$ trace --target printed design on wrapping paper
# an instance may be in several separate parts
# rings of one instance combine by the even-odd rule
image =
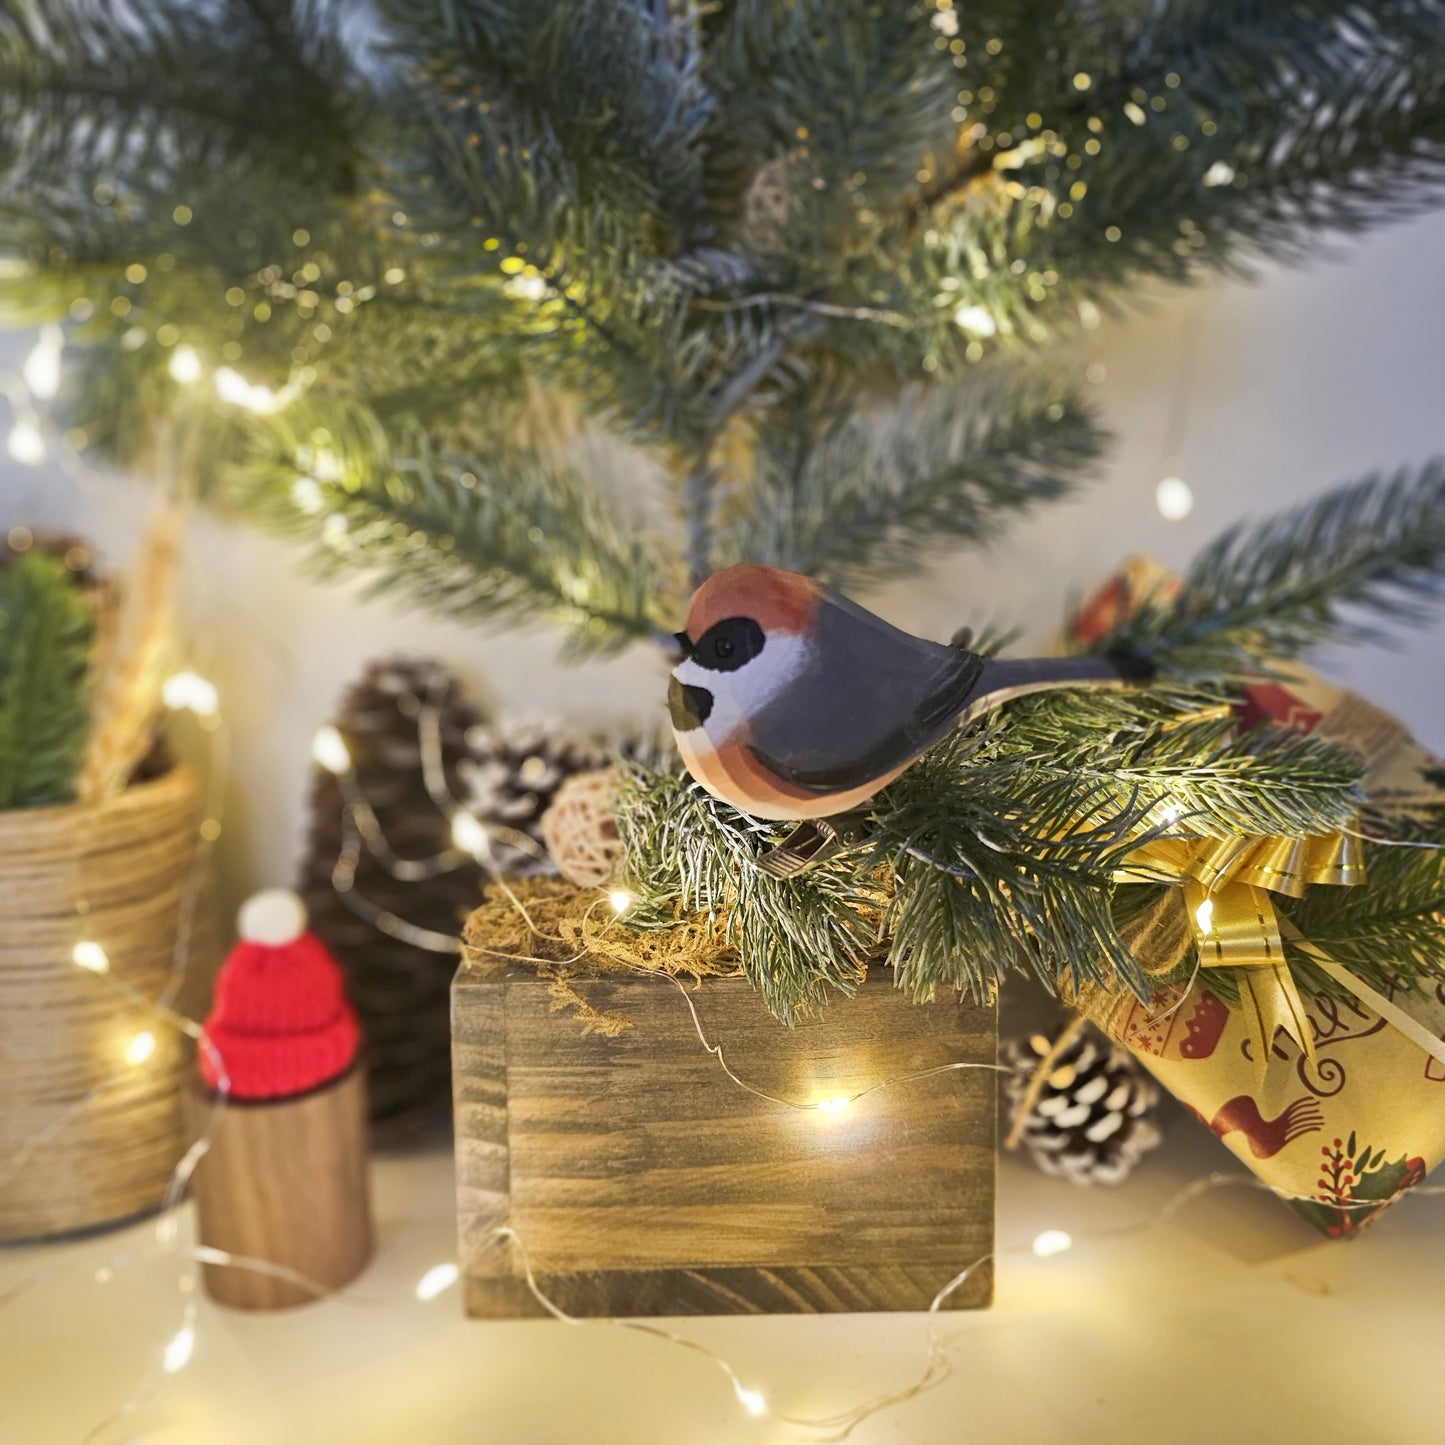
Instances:
[[[1313,732],[1323,719],[1324,713],[1277,683],[1257,683],[1245,688],[1245,700],[1239,711],[1239,717],[1242,728],[1253,728],[1266,723],[1280,724],[1306,734]]]
[[[1303,1053],[1296,1056],[1296,1072],[1302,1084],[1319,1098],[1333,1097],[1344,1089],[1348,1077],[1343,1061],[1334,1057],[1324,1057],[1321,1051],[1325,1045],[1333,1048],[1378,1034],[1389,1027],[1386,1021],[1354,1001],[1321,994],[1311,1001],[1310,1019],[1316,1042],[1317,1063],[1312,1067]]]
[[[1315,1184],[1319,1192],[1314,1200],[1297,1202],[1296,1207],[1331,1237],[1341,1237],[1358,1231],[1387,1207],[1396,1197],[1420,1183],[1428,1172],[1423,1157],[1402,1155],[1393,1161],[1385,1160],[1385,1150],[1359,1144],[1353,1130],[1346,1141],[1338,1137],[1321,1146],[1321,1173]]]
[[[1229,1012],[1225,1002],[1206,987],[1200,987],[1198,996],[1185,1024],[1185,1036],[1179,1043],[1179,1054],[1182,1059],[1199,1060],[1209,1058],[1218,1046],[1228,1022]]]
[[[1257,1101],[1251,1095],[1241,1094],[1226,1101],[1206,1123],[1212,1132],[1222,1140],[1230,1133],[1239,1132],[1244,1135],[1251,1153],[1256,1159],[1271,1158],[1301,1135],[1320,1131],[1323,1127],[1323,1114],[1317,1101],[1307,1095],[1294,1100],[1276,1118],[1268,1119],[1261,1114]]]
[[[1316,1046],[1316,1062],[1313,1066],[1292,1040],[1277,1035],[1269,1051],[1274,1059],[1284,1062],[1293,1061],[1301,1085],[1317,1098],[1330,1098],[1340,1093],[1346,1085],[1347,1071],[1341,1059],[1323,1056],[1325,1046],[1332,1048],[1376,1035],[1388,1027],[1387,1021],[1353,1001],[1320,994],[1310,1000],[1309,1019]],[[1246,1038],[1239,1045],[1240,1055],[1254,1066],[1253,1040]]]
[[[1138,1053],[1180,1060],[1196,1061],[1209,1058],[1216,1050],[1228,1022],[1228,1006],[1207,987],[1197,984],[1189,996],[1182,985],[1169,985],[1155,992],[1147,1005],[1132,999],[1122,1026],[1111,1027],[1108,1031]]]

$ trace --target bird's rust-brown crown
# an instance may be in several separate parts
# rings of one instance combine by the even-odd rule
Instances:
[[[685,625],[686,635],[696,643],[716,623],[732,617],[751,617],[767,632],[805,633],[816,607],[821,589],[812,578],[759,564],[744,563],[725,568],[706,579],[696,590],[690,602]]]

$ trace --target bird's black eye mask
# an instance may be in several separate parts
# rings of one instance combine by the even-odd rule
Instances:
[[[765,635],[757,622],[748,617],[735,617],[722,620],[711,626],[696,643],[692,643],[685,633],[677,635],[685,655],[706,671],[730,672],[743,666],[761,652],[765,643]]]

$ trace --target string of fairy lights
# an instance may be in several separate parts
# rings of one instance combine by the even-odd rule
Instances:
[[[510,1224],[495,1231],[515,1248],[526,1284],[542,1311],[570,1327],[612,1327],[639,1333],[702,1358],[723,1374],[742,1413],[813,1432],[821,1439],[842,1440],[868,1418],[913,1399],[945,1382],[954,1368],[939,1324],[945,1304],[977,1271],[998,1258],[1026,1253],[1048,1259],[1074,1248],[1075,1238],[1063,1229],[1042,1230],[1028,1244],[981,1255],[943,1284],[926,1311],[925,1363],[916,1379],[830,1416],[799,1416],[772,1407],[763,1391],[747,1383],[728,1357],[688,1334],[651,1323],[626,1319],[582,1320],[563,1310],[538,1283],[524,1236]],[[111,1428],[135,1415],[166,1381],[189,1365],[196,1351],[200,1304],[196,1266],[202,1264],[258,1271],[291,1280],[319,1297],[357,1306],[396,1305],[406,1297],[330,1290],[281,1265],[204,1246],[180,1247],[180,1216],[188,1183],[207,1153],[229,1092],[220,1069],[215,1103],[199,1134],[174,1167],[155,1226],[156,1244],[184,1265],[176,1282],[181,1301],[180,1319],[158,1352],[157,1363],[131,1396],[89,1431],[87,1441],[100,1440]],[[189,922],[204,886],[209,849],[219,835],[218,805],[225,732],[214,687],[196,674],[182,672],[168,680],[163,694],[172,711],[192,713],[216,742],[208,775],[208,802],[199,831],[193,871],[181,904],[188,926],[180,928],[167,986],[155,1001],[145,999],[112,972],[103,939],[79,936],[71,952],[72,964],[152,1010],[155,1028],[174,1028],[206,1048],[201,1025],[176,1011],[170,1001],[183,976],[189,947]],[[852,1094],[811,1101],[783,1099],[751,1085],[728,1065],[722,1043],[709,1040],[687,989],[675,978],[699,1042],[733,1084],[769,1103],[792,1110],[841,1114],[875,1092],[953,1069],[998,1069],[994,1064],[960,1063],[882,1080]],[[1092,1230],[1084,1239],[1134,1234],[1169,1223],[1183,1207],[1209,1189],[1242,1185],[1290,1197],[1251,1175],[1210,1174],[1185,1185],[1156,1214],[1109,1229]],[[423,747],[438,804],[471,821],[453,828],[472,844],[466,851],[485,860],[488,852],[472,829],[486,826],[458,806],[447,790],[437,748],[440,735],[425,707],[420,715]],[[439,1298],[461,1278],[456,1262],[445,1261],[428,1269],[417,1281],[410,1296],[423,1304]],[[446,854],[423,860],[404,860],[395,855],[378,823],[367,842],[377,858],[400,867],[438,867]],[[67,1268],[54,1265],[9,1288],[0,1297],[0,1308]],[[137,1033],[126,1053],[129,1066],[142,1068],[156,1047],[153,1031]],[[349,763],[324,729],[316,750],[340,766],[337,776],[349,774]],[[126,1250],[92,1273],[97,1283],[105,1283],[137,1256]],[[353,775],[347,807],[374,821],[374,811]],[[606,905],[615,923],[630,901],[613,890],[598,890],[598,906]],[[1415,1195],[1445,1194],[1444,1186],[1416,1188]],[[1344,1207],[1374,1208],[1369,1200]]]
[[[353,768],[344,737],[331,725],[317,731],[312,758],[336,777],[344,799],[343,838],[332,881],[347,907],[383,932],[410,945],[442,953],[460,952],[458,939],[416,926],[363,897],[354,885],[362,849],[400,882],[423,882],[472,860],[490,869],[493,841],[539,853],[538,845],[525,834],[484,822],[455,798],[446,780],[436,700],[428,698],[417,714],[423,773],[429,797],[448,820],[453,846],[427,858],[409,859],[395,853]],[[211,739],[207,792],[190,875],[181,899],[177,939],[165,985],[155,1000],[144,997],[113,971],[104,939],[89,936],[81,907],[69,963],[151,1013],[151,1025],[130,1035],[122,1051],[125,1069],[143,1068],[157,1051],[156,1030],[170,1028],[206,1048],[202,1026],[173,1007],[189,959],[192,928],[220,827],[220,793],[224,784],[227,736],[215,687],[196,672],[181,671],[166,680],[162,699],[173,714],[191,714]],[[917,1380],[829,1417],[796,1416],[774,1409],[761,1389],[748,1385],[729,1359],[688,1334],[633,1320],[584,1321],[567,1313],[539,1286],[524,1237],[509,1225],[498,1231],[516,1250],[528,1288],[545,1313],[569,1327],[621,1327],[702,1357],[724,1375],[741,1412],[842,1440],[865,1420],[942,1384],[953,1369],[939,1323],[949,1298],[991,1260],[1020,1253],[1048,1259],[1070,1250],[1077,1241],[1062,1229],[1043,1230],[1030,1243],[977,1258],[940,1287],[927,1312],[926,1359]],[[127,1400],[90,1430],[86,1440],[97,1440],[136,1412],[195,1356],[200,1310],[198,1263],[276,1274],[341,1303],[360,1306],[395,1305],[407,1297],[332,1291],[269,1261],[180,1244],[180,1224],[187,1186],[208,1151],[229,1092],[221,1069],[213,1109],[172,1172],[153,1233],[159,1247],[183,1266],[177,1278],[181,1317],[158,1352],[155,1367]],[[17,375],[0,376],[13,415],[5,446],[13,459],[37,467],[50,453],[37,404],[59,391],[63,338],[59,328],[47,327]],[[994,1064],[958,1063],[877,1082],[852,1094],[810,1101],[784,1099],[753,1086],[727,1063],[722,1042],[709,1040],[686,986],[675,978],[700,1044],[734,1085],[768,1103],[792,1110],[840,1115],[877,1091],[955,1069],[998,1069]],[[1294,1198],[1252,1176],[1214,1173],[1187,1184],[1153,1216],[1080,1237],[1090,1239],[1140,1232],[1170,1223],[1184,1207],[1211,1189],[1240,1185]],[[0,1184],[31,1163],[46,1143],[96,1102],[121,1074],[117,1072],[68,1105],[0,1169]],[[261,414],[277,410],[292,398],[248,382],[228,366],[212,374],[219,399]],[[424,1272],[409,1296],[424,1303],[437,1299],[460,1280],[457,1263],[445,1260]],[[207,369],[193,348],[176,346],[168,367],[174,380],[189,386],[202,380]],[[0,1292],[1,1308],[67,1268],[53,1265]],[[978,337],[992,335],[993,319],[983,308],[962,308],[954,319]],[[599,889],[597,905],[619,920],[634,901],[624,888]],[[93,1273],[101,1284],[138,1256],[123,1250]],[[1416,1187],[1413,1196],[1445,1194],[1444,1187]],[[1371,1201],[1355,1201],[1340,1207],[1373,1209]],[[1170,421],[1171,436],[1182,435],[1182,421]],[[1169,517],[1161,482],[1160,511]]]

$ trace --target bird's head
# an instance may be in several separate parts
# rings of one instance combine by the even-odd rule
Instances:
[[[758,564],[738,564],[712,575],[696,590],[690,602],[684,630],[676,635],[685,656],[673,671],[669,692],[669,709],[674,730],[683,735],[702,729],[715,748],[731,736],[792,680],[806,654],[808,634],[822,589],[812,579]]]

